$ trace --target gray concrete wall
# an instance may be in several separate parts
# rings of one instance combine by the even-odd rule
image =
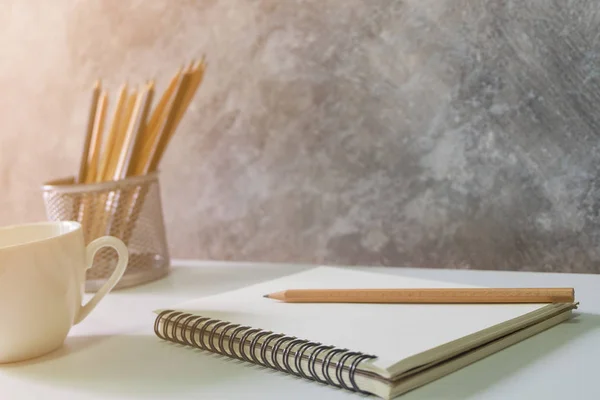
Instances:
[[[205,53],[209,64],[206,79],[163,160],[161,178],[169,242],[174,257],[431,267],[600,272],[599,164],[600,4],[594,1],[496,0],[397,1],[387,0],[266,0],[158,1],[48,2],[7,1],[0,5],[0,64],[1,200],[0,223],[10,223],[44,218],[38,186],[44,180],[76,172],[82,140],[90,88],[96,77],[115,87],[126,79],[141,82],[153,75],[162,86],[179,65]]]

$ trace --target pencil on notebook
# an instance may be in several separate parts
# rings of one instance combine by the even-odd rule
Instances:
[[[574,301],[574,288],[568,288],[429,288],[411,289],[392,288],[388,289],[291,289],[264,295],[264,297],[289,303],[419,303],[423,304],[430,303],[446,304],[450,303],[457,304],[482,303],[566,303]]]

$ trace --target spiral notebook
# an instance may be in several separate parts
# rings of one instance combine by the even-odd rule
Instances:
[[[576,303],[538,304],[446,304],[334,304],[283,303],[262,297],[267,293],[293,288],[375,288],[398,287],[414,288],[473,287],[448,283],[333,267],[317,267],[306,271],[220,294],[198,299],[157,311],[154,329],[159,338],[277,370],[321,384],[360,393],[366,393],[390,399],[439,378],[553,326],[569,318]]]

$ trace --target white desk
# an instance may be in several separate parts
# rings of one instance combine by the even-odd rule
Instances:
[[[143,399],[358,399],[362,396],[317,384],[273,371],[206,354],[161,341],[153,333],[153,310],[196,297],[225,291],[310,268],[304,266],[178,261],[174,262],[173,273],[165,279],[136,288],[114,292],[108,295],[84,322],[73,328],[63,348],[48,356],[30,362],[0,367],[0,399],[13,400],[42,398],[46,400]],[[397,268],[371,268],[372,271],[486,286],[573,286],[580,305],[575,320],[560,325],[399,398],[405,400],[428,399],[512,399],[600,399],[600,275],[548,274],[450,270],[424,270]]]

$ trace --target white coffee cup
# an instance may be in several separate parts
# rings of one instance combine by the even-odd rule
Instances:
[[[81,322],[95,307],[98,303],[121,279],[128,263],[128,250],[124,243],[116,237],[107,236],[96,239],[86,246],[80,223],[64,221],[60,222],[46,222],[0,227],[0,363],[16,362],[38,357],[53,351],[62,346],[72,326]],[[82,305],[85,284],[86,270],[91,267],[95,253],[104,246],[112,247],[118,253],[118,261],[115,270],[110,278],[86,304]]]

